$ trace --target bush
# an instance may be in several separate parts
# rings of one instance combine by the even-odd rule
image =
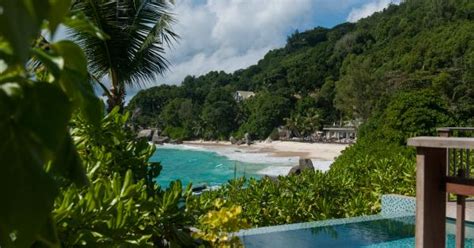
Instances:
[[[191,135],[190,131],[184,128],[180,127],[173,127],[169,126],[165,128],[164,133],[164,134],[168,135],[171,139],[180,140],[185,140],[191,137]]]
[[[170,185],[168,189],[155,195],[147,195],[146,186],[143,179],[135,183],[130,169],[123,178],[117,173],[110,177],[100,177],[92,181],[91,185],[85,188],[71,187],[63,189],[60,195],[56,200],[53,215],[58,227],[59,238],[64,247],[82,246],[109,247],[125,246],[132,247],[180,247],[192,244],[194,240],[190,237],[190,231],[187,227],[192,223],[192,219],[186,214],[185,207],[181,205],[181,201],[191,196],[191,189],[183,190],[179,181]]]
[[[359,133],[359,139],[384,140],[402,145],[406,144],[406,140],[410,137],[427,135],[429,136],[436,135],[436,127],[449,126],[454,123],[453,119],[448,109],[447,103],[439,96],[430,90],[422,90],[415,92],[401,92],[395,95],[388,104],[387,108],[379,114],[371,118],[364,124]]]
[[[271,138],[269,139],[275,140],[279,140],[280,136],[280,135],[278,131],[279,130],[275,128],[271,133],[269,137]]]
[[[231,236],[231,233],[239,231],[241,229],[248,227],[246,220],[241,218],[242,208],[239,206],[223,207],[225,202],[218,198],[213,202],[214,209],[208,211],[208,213],[199,217],[198,224],[199,231],[195,233],[194,237],[201,238],[213,247],[243,247],[239,238],[235,236]]]
[[[130,114],[120,114],[118,107],[111,111],[100,123],[100,125],[94,126],[90,125],[79,116],[73,120],[72,125],[71,132],[81,158],[87,171],[93,171],[96,177],[105,177],[109,176],[114,172],[118,172],[123,178],[128,170],[132,170],[135,181],[145,179],[147,187],[151,189],[155,184],[154,179],[158,176],[161,169],[161,164],[148,161],[155,151],[155,146],[149,145],[145,139],[136,139],[134,133],[125,126]]]
[[[149,145],[145,140],[136,138],[126,126],[128,115],[119,114],[117,107],[104,118],[98,127],[89,126],[78,117],[73,123],[72,133],[80,156],[85,166],[90,185],[82,187],[66,184],[61,188],[60,193],[55,202],[53,216],[56,221],[59,236],[63,246],[68,247],[82,245],[93,246],[162,247],[178,247],[194,245],[195,241],[191,236],[189,228],[196,221],[186,210],[186,204],[181,204],[191,197],[191,189],[189,185],[185,190],[179,181],[173,182],[168,189],[162,190],[156,184],[155,179],[158,175],[161,167],[158,163],[147,162],[156,149],[153,145]]]
[[[394,193],[408,195],[415,195],[415,163],[413,151],[401,146],[379,142],[360,142],[346,149],[336,161],[328,172],[315,171],[314,173],[306,170],[302,174],[280,177],[275,181],[269,178],[259,180],[243,178],[231,181],[218,190],[204,193],[198,198],[192,198],[189,207],[198,213],[209,209],[215,199],[222,198],[230,205],[238,205],[242,207],[242,217],[248,220],[253,227],[273,225],[364,215],[377,213],[380,209],[380,198],[382,194]]]

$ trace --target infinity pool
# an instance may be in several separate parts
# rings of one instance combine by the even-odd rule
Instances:
[[[415,216],[409,216],[390,218],[386,218],[378,216],[368,216],[366,217],[348,219],[334,220],[332,222],[348,222],[343,224],[331,224],[332,221],[324,221],[320,222],[321,226],[317,222],[311,223],[290,225],[256,229],[245,234],[241,235],[241,240],[245,246],[250,248],[261,247],[284,248],[291,247],[295,248],[314,247],[331,247],[329,248],[344,247],[350,248],[357,247],[377,248],[400,247],[415,247],[415,240],[414,236],[415,228]],[[447,238],[446,247],[455,247],[455,236],[451,232],[454,228],[454,221],[447,219]],[[472,236],[467,236],[465,247],[474,247],[474,241]],[[474,226],[470,224],[466,226],[466,235],[473,232]],[[297,226],[299,225],[316,226],[311,227]],[[271,230],[277,228],[289,230]]]

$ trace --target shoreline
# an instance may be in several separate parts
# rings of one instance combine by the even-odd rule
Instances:
[[[217,153],[219,155],[226,157],[230,160],[252,164],[267,164],[269,166],[259,171],[258,174],[272,176],[287,175],[289,171],[293,166],[298,165],[300,158],[307,158],[312,160],[315,169],[323,171],[327,171],[338,155],[349,145],[345,144],[315,143],[308,143],[285,141],[274,141],[270,143],[262,142],[257,142],[251,145],[233,145],[229,142],[225,141],[184,141],[183,144],[165,144],[162,148],[182,149],[197,150]]]
[[[183,145],[200,148],[214,149],[233,148],[241,150],[247,153],[262,153],[267,154],[272,157],[295,157],[306,158],[318,161],[331,161],[341,154],[342,151],[350,145],[345,144],[323,143],[308,143],[288,141],[272,141],[271,143],[261,142],[256,142],[250,146],[246,145],[233,145],[227,141],[207,141],[195,140],[193,141],[184,141]]]

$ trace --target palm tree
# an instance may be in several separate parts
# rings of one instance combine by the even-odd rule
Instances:
[[[171,30],[174,19],[170,11],[172,0],[74,0],[72,6],[72,14],[84,15],[86,19],[104,32],[109,38],[103,39],[90,32],[90,28],[83,25],[72,26],[69,30],[70,37],[78,43],[83,49],[89,62],[89,70],[92,76],[105,92],[109,112],[113,107],[118,106],[123,109],[125,94],[125,87],[135,85],[142,86],[148,81],[152,81],[167,70],[169,64],[165,57],[165,46],[170,46],[172,42],[177,40],[178,35]],[[109,90],[101,80],[110,79],[110,88]]]

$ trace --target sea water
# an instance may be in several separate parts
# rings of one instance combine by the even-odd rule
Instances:
[[[149,161],[160,162],[162,166],[162,170],[160,174],[156,179],[158,184],[163,187],[168,187],[171,182],[179,179],[185,185],[192,183],[193,186],[203,185],[212,186],[218,186],[225,183],[234,178],[243,176],[248,177],[259,178],[264,176],[258,172],[272,166],[267,163],[252,163],[239,161],[209,150],[199,149],[194,149],[183,146],[158,146],[156,152]]]

